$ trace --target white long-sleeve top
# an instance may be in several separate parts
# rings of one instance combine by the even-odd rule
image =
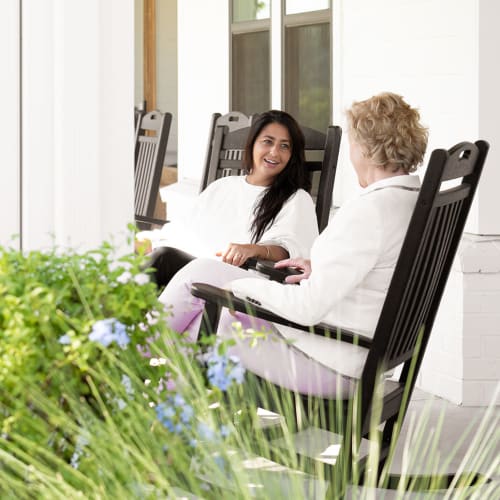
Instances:
[[[212,182],[198,197],[192,211],[188,213],[180,220],[175,220],[167,224],[160,230],[141,232],[141,236],[151,239],[154,248],[167,245],[179,248],[197,257],[214,257],[217,252],[224,251],[230,242],[243,244],[250,243],[252,238],[251,229],[256,204],[265,191],[266,187],[249,184],[246,180],[246,176],[228,176]],[[280,246],[286,249],[291,257],[308,256],[313,242],[318,234],[317,221],[312,197],[305,191],[300,189],[287,200],[271,225],[265,231],[259,243]]]
[[[251,299],[261,303],[263,307],[298,324],[313,325],[322,322],[348,329],[372,337],[374,332],[416,200],[420,183],[418,176],[402,175],[375,182],[363,190],[359,196],[342,206],[327,227],[315,241],[311,250],[311,260],[312,272],[309,278],[301,281],[299,285],[285,285],[275,282],[253,278],[244,278],[233,281],[228,286],[238,297]],[[308,336],[307,342],[322,344],[325,339],[306,333],[297,334],[294,338],[299,341],[302,336]]]

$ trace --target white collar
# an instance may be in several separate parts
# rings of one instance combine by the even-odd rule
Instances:
[[[415,190],[420,188],[420,178],[416,175],[398,175],[390,177],[374,182],[368,186],[363,189],[361,193],[363,195],[376,190],[382,189],[388,187],[399,187],[405,189]]]

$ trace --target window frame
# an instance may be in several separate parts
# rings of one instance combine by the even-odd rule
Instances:
[[[282,49],[281,64],[281,105],[282,109],[286,109],[286,35],[286,29],[292,27],[297,27],[328,23],[330,28],[330,38],[328,59],[330,63],[329,80],[329,92],[330,98],[328,123],[331,123],[333,114],[334,103],[333,102],[333,40],[334,36],[333,31],[333,11],[332,0],[329,0],[329,8],[301,13],[286,14],[286,0],[282,0],[281,5],[281,45]]]
[[[270,91],[268,97],[268,107],[271,103],[272,85],[272,72],[271,21],[272,9],[270,9],[270,17],[264,19],[260,19],[243,21],[233,21],[233,1],[229,0],[229,31],[229,77],[228,108],[231,112],[233,110],[233,35],[262,32],[266,31],[269,35],[269,87]]]

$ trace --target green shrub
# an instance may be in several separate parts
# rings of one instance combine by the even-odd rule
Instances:
[[[269,439],[274,431],[256,428],[255,408],[264,395],[250,375],[242,385],[244,371],[237,359],[227,356],[225,344],[207,345],[203,354],[166,327],[164,307],[157,301],[157,291],[142,270],[145,257],[132,255],[118,256],[110,243],[87,253],[54,250],[26,253],[0,247],[0,498],[171,498],[189,492],[201,498],[306,498],[317,496],[327,476],[328,467],[317,467],[316,477],[309,481],[294,470],[302,466],[293,449],[291,434],[295,431],[293,398],[285,401],[277,433],[288,446],[280,451],[278,458],[288,469],[254,459],[252,453],[270,455]],[[478,457],[471,453],[473,465],[489,459],[497,425],[482,427]],[[341,478],[330,483],[328,495],[337,497],[345,488]],[[276,399],[277,395],[268,391],[264,396]],[[375,484],[376,478],[368,480],[364,484]],[[256,341],[265,334],[254,334]]]
[[[0,398],[1,432],[5,435],[20,433],[41,444],[46,442],[47,436],[39,429],[35,432],[29,428],[29,416],[38,411],[32,398],[35,388],[65,409],[66,403],[66,391],[91,401],[90,388],[86,378],[90,367],[99,361],[105,362],[103,345],[90,339],[108,329],[117,337],[106,348],[107,353],[117,353],[138,358],[140,355],[135,346],[144,343],[146,335],[144,324],[148,312],[163,314],[157,304],[155,287],[140,269],[141,259],[133,256],[117,257],[111,245],[105,243],[100,249],[83,254],[55,249],[47,251],[35,251],[24,254],[19,251],[0,248],[0,386],[2,390]],[[60,432],[50,438],[53,448],[65,447],[64,440],[59,439],[65,432]],[[161,326],[147,325],[148,335],[155,334]],[[49,424],[46,432],[54,433]]]

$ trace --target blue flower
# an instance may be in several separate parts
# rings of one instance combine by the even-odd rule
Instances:
[[[182,395],[181,395],[177,393],[173,398],[173,402],[174,406],[179,407],[181,407],[185,405],[185,401]]]
[[[215,439],[215,433],[212,428],[207,425],[206,423],[202,422],[201,421],[198,425],[198,433],[201,439],[205,441],[214,441]]]
[[[214,462],[220,470],[222,472],[228,475],[228,471],[229,465],[225,458],[222,455],[218,454],[213,457]]]
[[[223,438],[224,438],[228,437],[231,433],[231,429],[227,426],[225,425],[221,425],[220,429],[220,433]]]
[[[89,339],[93,341],[97,342],[106,347],[114,340],[113,325],[116,320],[113,318],[96,321],[93,326],[90,334],[89,335]]]
[[[194,413],[194,411],[192,407],[188,405],[187,405],[182,408],[180,419],[181,418],[182,423],[189,423],[193,417]]]
[[[130,338],[126,332],[125,327],[124,325],[118,322],[117,323],[123,328],[121,329],[115,333],[115,337],[114,339],[119,346],[123,349],[125,349],[130,342]]]
[[[192,406],[185,402],[184,398],[181,395],[177,394],[173,397],[170,395],[165,403],[161,403],[156,406],[156,412],[158,420],[171,432],[178,434],[183,434],[187,433],[191,430],[191,426],[194,415],[194,410]]]
[[[95,322],[89,335],[89,339],[99,343],[105,347],[107,347],[114,341],[122,348],[126,347],[131,340],[126,332],[126,327],[119,321],[114,318],[109,318]]]
[[[211,385],[225,391],[229,388],[233,381],[239,384],[243,382],[245,370],[238,357],[225,354],[219,354],[215,348],[212,352],[207,353],[205,359],[208,365],[207,374],[208,379]]]
[[[134,394],[134,390],[132,386],[132,383],[130,379],[127,375],[123,374],[122,373],[121,382],[125,389],[125,391],[128,396],[132,396]]]
[[[175,411],[172,407],[168,406],[164,403],[161,403],[156,406],[155,410],[157,415],[158,420],[170,431],[173,432],[174,430],[174,424],[172,419],[175,415]]]
[[[66,335],[61,336],[58,340],[59,343],[63,345],[67,345],[71,344],[71,339],[68,334],[64,334]]]
[[[78,469],[79,465],[80,458],[84,452],[84,448],[89,444],[89,440],[84,434],[80,434],[77,439],[75,446],[74,452],[70,460],[70,463],[73,468]]]

